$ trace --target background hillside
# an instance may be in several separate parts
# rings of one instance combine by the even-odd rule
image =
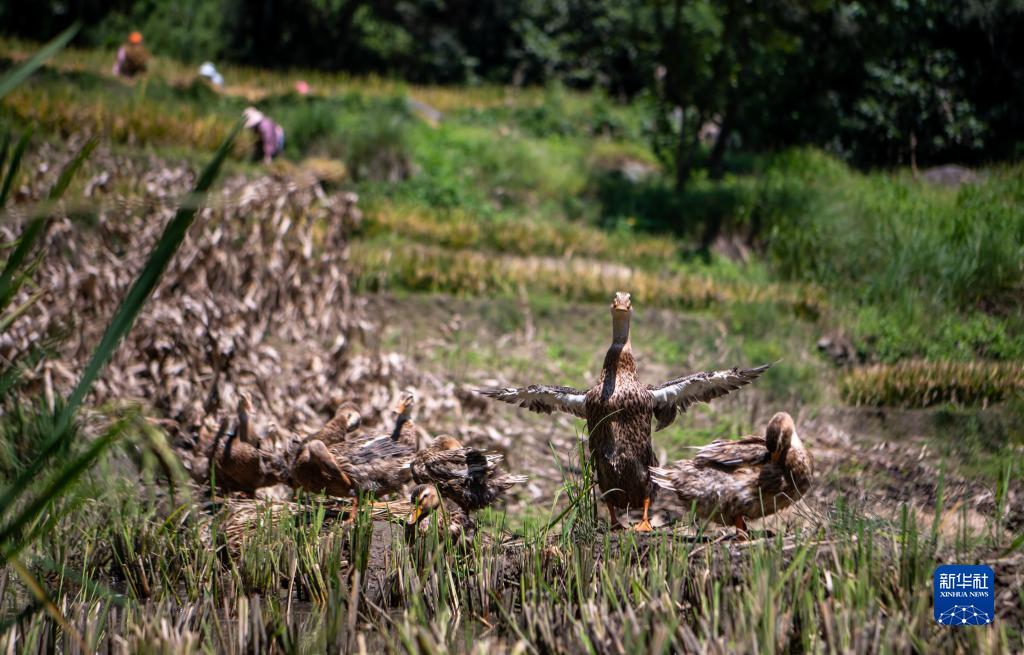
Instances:
[[[48,0],[34,3],[0,2],[0,30],[9,35],[43,40],[77,20],[85,24],[76,44],[111,49],[132,29],[141,30],[156,53],[197,64],[205,60],[283,70],[299,68],[394,77],[417,83],[542,85],[557,82],[574,89],[600,89],[611,98],[644,102],[657,118],[656,153],[675,167],[690,169],[708,154],[713,177],[722,174],[725,151],[774,149],[795,145],[817,145],[861,166],[907,164],[915,154],[918,163],[976,163],[1019,156],[1024,128],[1018,109],[1024,97],[1024,63],[1016,46],[1024,32],[1024,12],[1018,3],[999,0],[822,1],[712,2],[705,0],[629,0],[625,2],[409,0],[395,3],[369,0],[244,2],[239,0],[205,0],[184,4],[162,0],[77,1],[69,3]],[[693,152],[693,136],[712,119],[723,128],[709,153]]]

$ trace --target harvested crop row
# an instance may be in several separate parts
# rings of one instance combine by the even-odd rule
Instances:
[[[641,302],[655,306],[699,309],[722,303],[751,302],[772,302],[791,307],[798,312],[816,315],[822,311],[824,300],[814,288],[774,285],[740,285],[716,282],[712,277],[686,274],[659,274],[626,266],[585,259],[562,259],[534,256],[499,256],[464,250],[457,251],[431,246],[403,244],[384,246],[369,241],[353,244],[351,258],[357,284],[364,289],[377,290],[395,287],[418,291],[430,291],[485,295],[516,293],[522,288],[556,294],[563,299],[590,302],[607,302],[609,290],[628,290]]]
[[[681,245],[669,238],[642,237],[626,238],[612,236],[606,231],[579,223],[518,219],[514,221],[483,221],[462,211],[451,211],[442,216],[433,215],[417,208],[386,204],[372,209],[367,215],[368,233],[397,233],[413,239],[452,248],[484,249],[521,255],[543,255],[562,256],[577,253],[588,257],[631,262],[647,261],[656,264],[676,256]]]
[[[34,89],[28,87],[14,91],[4,100],[3,107],[21,122],[40,125],[44,130],[65,134],[85,131],[105,135],[114,142],[174,146],[186,146],[204,151],[214,151],[231,130],[233,123],[229,118],[209,113],[201,114],[190,108],[180,108],[174,112],[167,112],[159,101],[142,97],[125,98],[114,95],[95,95],[92,102],[83,102],[80,92],[71,87]],[[244,133],[233,149],[235,156],[241,156],[251,148],[251,140],[248,134]]]
[[[125,343],[121,345],[94,391],[96,401],[142,399],[164,416],[177,417],[197,411],[197,405],[214,405],[217,397],[230,404],[238,387],[259,389],[262,403],[286,426],[319,421],[320,404],[329,399],[311,395],[315,390],[330,389],[347,367],[347,343],[361,319],[350,295],[346,258],[347,237],[359,215],[352,194],[328,196],[313,185],[303,187],[266,177],[251,181],[238,175],[227,178],[220,193],[205,207]],[[155,159],[139,160],[97,152],[91,164],[103,171],[90,182],[95,223],[93,228],[66,216],[55,216],[44,244],[45,255],[33,281],[47,296],[6,332],[0,355],[5,358],[30,349],[47,335],[74,334],[58,342],[53,355],[30,378],[46,389],[47,398],[65,392],[100,336],[103,328],[174,209],[174,202],[191,186],[194,174],[189,166]],[[18,194],[27,202],[37,200],[56,167],[36,164]],[[46,146],[32,156],[33,163],[59,161],[63,155]],[[138,179],[135,197],[121,197],[124,177]],[[0,227],[0,238],[12,242],[20,227],[12,222]],[[34,289],[26,285],[14,301],[21,303]],[[284,356],[296,348],[300,357]]]
[[[1018,393],[1024,393],[1024,362],[934,362],[915,360],[889,365],[876,365],[855,369],[843,377],[840,383],[842,396],[849,402],[859,405],[914,407],[925,407],[946,402],[965,405],[997,402]]]

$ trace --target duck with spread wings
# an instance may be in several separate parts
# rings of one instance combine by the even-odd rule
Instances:
[[[758,378],[770,365],[746,369],[736,368],[711,372],[700,372],[676,378],[658,385],[645,385],[640,381],[630,338],[631,303],[630,294],[619,291],[612,302],[612,343],[607,352],[597,383],[587,391],[566,387],[533,385],[521,388],[496,388],[478,390],[484,395],[540,413],[565,412],[587,420],[589,446],[594,462],[599,486],[609,510],[612,526],[618,526],[617,510],[643,507],[643,518],[634,528],[639,531],[650,531],[649,508],[656,490],[648,469],[656,464],[651,435],[651,419],[657,419],[657,431],[671,424],[679,412],[684,412],[694,403],[705,402],[734,391]]]

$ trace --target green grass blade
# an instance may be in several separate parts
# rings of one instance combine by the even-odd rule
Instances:
[[[59,176],[57,181],[48,195],[48,199],[52,201],[58,199],[63,196],[75,174],[95,148],[98,142],[97,137],[92,137],[82,147],[76,155],[64,168]]]
[[[4,171],[4,167],[10,146],[11,136],[9,131],[5,131],[2,145],[0,145],[0,172]]]
[[[29,503],[21,511],[17,516],[0,531],[0,544],[3,544],[3,561],[7,562],[9,553],[16,554],[25,544],[11,543],[12,539],[18,535],[23,527],[37,516],[50,503],[61,495],[78,477],[81,473],[91,466],[124,431],[129,423],[129,419],[122,419],[117,422],[102,435],[91,443],[87,449],[60,469],[52,478],[43,490]]]
[[[0,372],[0,399],[3,398],[20,382],[23,370],[34,368],[45,356],[45,351],[41,348],[33,347],[26,352],[20,353],[14,362]]]
[[[60,198],[66,190],[72,178],[96,146],[97,142],[95,138],[87,141],[72,160],[64,167],[56,183],[49,193],[48,201],[24,229],[13,252],[8,259],[0,276],[0,308],[6,307],[19,285],[14,283],[14,276],[45,230],[48,223],[48,216],[51,203]]]
[[[4,97],[50,58],[66,46],[79,30],[80,24],[76,22],[71,26],[44,46],[31,57],[0,80],[0,100]]]
[[[1024,533],[1021,533],[1013,540],[1007,549],[1003,552],[1001,556],[1005,557],[1009,555],[1020,548],[1024,547]]]
[[[146,300],[182,241],[198,210],[199,202],[206,194],[223,164],[241,127],[240,121],[221,145],[214,157],[201,174],[191,197],[182,206],[168,225],[139,276],[120,305],[57,421],[55,430],[32,461],[4,490],[0,500],[0,511],[11,506],[13,501],[46,464],[67,437],[72,420],[78,407],[84,399],[103,367],[112,355],[121,338],[127,333]]]
[[[38,291],[31,296],[23,303],[2,317],[0,317],[0,334],[4,333],[10,326],[45,294],[47,290],[43,289]]]
[[[24,131],[16,144],[13,152],[3,180],[3,184],[0,188],[0,208],[5,205],[20,166],[21,160],[30,140],[32,132],[32,127]]]

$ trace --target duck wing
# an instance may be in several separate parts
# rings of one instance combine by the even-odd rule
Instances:
[[[350,464],[358,466],[378,461],[400,459],[410,460],[414,453],[413,449],[405,443],[395,441],[388,435],[379,435],[351,444],[351,447],[338,449]],[[406,461],[406,468],[410,462]]]
[[[657,419],[656,432],[672,424],[678,411],[684,412],[696,402],[707,402],[736,390],[756,380],[772,364],[767,364],[749,369],[736,368],[711,372],[700,372],[673,379],[656,386],[648,385],[648,390],[654,399],[654,414]]]
[[[442,483],[452,481],[479,483],[486,481],[500,459],[501,455],[489,455],[473,448],[460,448],[451,450],[428,453],[428,456],[419,458],[416,474],[422,472],[416,481],[421,483]]]
[[[352,484],[350,477],[340,468],[334,455],[322,441],[312,439],[301,446],[292,467],[292,476],[293,484],[308,491],[317,492],[326,490],[334,495],[344,495]]]
[[[339,467],[333,455],[324,443],[318,440],[314,440],[307,444],[307,450],[309,459],[324,476],[329,479],[346,480],[348,479],[344,472]]]
[[[770,454],[767,448],[765,438],[760,436],[753,436],[735,440],[718,440],[699,448],[692,461],[696,467],[710,467],[728,471],[747,466],[754,466],[762,464],[770,459]]]
[[[581,418],[586,418],[585,401],[587,391],[561,386],[535,385],[521,388],[488,388],[478,389],[477,392],[488,397],[522,407],[538,413],[549,414],[555,411],[565,412]]]
[[[493,466],[484,453],[475,449],[469,449],[465,456],[466,470],[466,476],[472,484],[485,484]]]
[[[465,511],[471,511],[481,509],[492,504],[511,487],[526,481],[526,477],[499,473],[495,468],[496,460],[481,451],[469,448],[465,454],[465,469],[460,476],[437,482],[437,487],[442,496],[451,500]]]

